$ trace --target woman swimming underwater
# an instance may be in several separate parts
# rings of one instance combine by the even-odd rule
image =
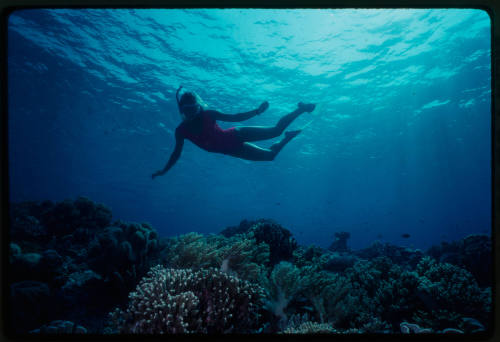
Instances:
[[[214,110],[205,110],[196,94],[186,91],[179,100],[180,86],[176,93],[177,102],[183,121],[175,130],[176,145],[165,167],[153,174],[152,178],[165,174],[176,162],[179,158],[184,144],[184,139],[188,139],[201,148],[207,151],[221,153],[248,160],[257,161],[272,161],[284,146],[298,134],[301,130],[287,131],[284,138],[267,149],[258,147],[250,142],[274,138],[282,134],[286,127],[301,114],[305,112],[312,112],[316,104],[309,104],[299,103],[296,110],[282,117],[275,126],[249,126],[233,127],[223,130],[217,125],[216,121],[237,122],[249,119],[264,112],[269,106],[267,101],[262,103],[258,109],[243,113],[235,114],[224,114]]]

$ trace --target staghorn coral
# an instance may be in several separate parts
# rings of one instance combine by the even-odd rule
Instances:
[[[139,284],[134,292],[129,295],[130,301],[125,311],[117,309],[110,314],[113,332],[124,333],[165,334],[188,333],[203,333],[254,332],[259,328],[260,320],[259,310],[262,304],[263,290],[259,286],[226,274],[216,269],[203,269],[196,271],[188,269],[168,269],[160,265],[152,268]]]

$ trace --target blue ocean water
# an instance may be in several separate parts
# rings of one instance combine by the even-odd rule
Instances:
[[[362,248],[377,240],[419,248],[476,233],[491,233],[491,80],[490,19],[485,11],[456,9],[412,10],[295,10],[209,9],[201,10],[137,9],[41,9],[15,11],[8,19],[8,108],[10,201],[74,199],[81,195],[111,207],[115,219],[150,223],[163,237],[190,232],[216,233],[245,219],[272,218],[291,231],[299,243],[328,247],[337,231],[349,231],[351,248]],[[261,115],[241,123],[219,122],[220,127],[273,125],[284,115],[294,110],[300,101],[318,103],[314,112],[299,117],[289,129],[305,128],[272,162],[252,162],[205,151],[186,140],[180,161],[164,176],[151,180],[151,174],[165,165],[175,144],[173,132],[181,122],[174,96],[179,85],[200,95],[209,107],[230,114],[251,110],[267,99],[271,107]],[[256,143],[268,148],[276,139]]]

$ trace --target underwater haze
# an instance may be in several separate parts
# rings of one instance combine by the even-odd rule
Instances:
[[[74,199],[82,195],[111,208],[114,218],[135,222],[149,222],[163,237],[188,233],[216,233],[243,220],[272,219],[289,229],[299,244],[329,247],[336,232],[350,232],[349,247],[362,249],[376,240],[422,249],[445,240],[456,240],[475,233],[491,234],[491,78],[490,19],[486,11],[465,9],[321,10],[206,9],[200,10],[164,9],[37,9],[13,11],[8,20],[8,157],[10,202]],[[197,93],[211,109],[230,114],[254,110],[265,100],[271,105],[267,111],[243,123],[219,122],[220,127],[274,125],[281,117],[297,108],[297,102],[317,103],[315,111],[300,116],[288,129],[304,129],[272,162],[254,162],[205,151],[186,140],[179,162],[163,176],[151,180],[151,174],[165,165],[175,145],[174,130],[181,122],[174,94],[179,86]],[[269,148],[278,138],[255,143]]]

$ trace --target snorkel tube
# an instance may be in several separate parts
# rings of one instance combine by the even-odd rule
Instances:
[[[185,120],[186,118],[186,116],[182,113],[180,105],[180,101],[179,96],[180,90],[184,87],[180,86],[177,90],[176,95],[176,99],[179,111],[180,114],[182,119]]]
[[[180,103],[179,94],[180,90],[184,87],[180,86],[177,90],[176,95],[176,100],[178,105],[179,111],[180,109]]]

